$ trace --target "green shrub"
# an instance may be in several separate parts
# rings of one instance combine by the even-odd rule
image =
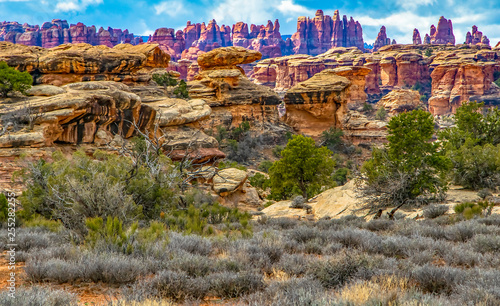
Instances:
[[[322,145],[326,146],[329,150],[334,151],[338,146],[342,144],[342,140],[343,132],[342,130],[337,128],[331,127],[328,131],[323,131],[321,135]]]
[[[281,152],[283,151],[284,147],[280,145],[276,145],[272,150],[272,152],[273,156],[277,158],[281,158]]]
[[[372,205],[391,205],[414,201],[418,198],[422,201],[431,198],[441,198],[446,190],[448,182],[447,173],[451,166],[451,162],[440,148],[440,143],[431,142],[434,131],[434,120],[430,113],[420,110],[416,110],[393,117],[388,124],[388,143],[384,149],[376,149],[372,151],[372,158],[363,164],[361,179],[366,182],[366,187],[363,187],[363,194],[372,197]]]
[[[6,222],[8,218],[8,207],[9,207],[7,198],[6,197],[3,193],[0,193],[0,223]]]
[[[0,61],[0,97],[6,98],[10,92],[18,91],[23,94],[26,94],[26,90],[30,88],[33,82],[31,75],[27,72],[21,72],[15,69],[16,68],[9,67],[5,61]]]
[[[332,183],[328,178],[333,170],[335,162],[330,157],[333,153],[325,147],[317,148],[313,139],[300,135],[295,135],[288,143],[281,153],[282,159],[275,162],[269,171],[271,192],[271,197],[276,200],[288,198],[295,193],[301,194],[305,199],[318,193],[322,186],[329,185]]]
[[[264,160],[259,164],[258,169],[260,171],[268,173],[269,170],[273,163],[272,161],[268,160]]]
[[[48,230],[52,232],[59,232],[63,227],[63,226],[60,220],[50,220],[43,217],[37,214],[35,214],[32,218],[23,222],[23,226],[25,227],[32,228],[42,228]]]
[[[380,107],[377,111],[375,115],[375,118],[378,120],[382,120],[382,121],[386,119],[387,115],[387,113],[385,109],[385,107]]]
[[[343,185],[347,182],[347,178],[350,172],[348,168],[345,168],[344,167],[336,169],[332,176],[332,180],[336,182],[338,186],[339,185]]]
[[[153,74],[152,77],[153,81],[154,81],[160,86],[168,87],[171,86],[176,86],[178,82],[177,81],[169,72],[165,72],[167,73],[160,73],[162,74],[157,73]]]
[[[154,166],[152,159],[144,160],[145,155],[134,161],[131,157],[112,154],[107,154],[97,151],[92,158],[81,151],[74,153],[71,159],[67,159],[61,152],[55,152],[52,157],[54,161],[49,163],[42,160],[28,166],[25,170],[24,176],[27,188],[20,198],[23,209],[23,214],[27,220],[38,214],[48,219],[55,220],[60,219],[66,228],[76,231],[82,238],[86,233],[85,219],[99,217],[105,219],[109,217],[117,217],[127,226],[137,219],[157,219],[161,211],[166,211],[176,206],[178,197],[176,193],[179,177],[178,170],[172,166],[171,161],[163,155],[159,155]]]
[[[235,230],[241,232],[241,234],[247,236],[251,235],[252,231],[249,221],[251,216],[245,212],[240,212],[237,208],[232,209],[222,206],[217,203],[211,205],[205,204],[198,208],[192,205],[187,208],[187,210],[176,210],[167,215],[165,214],[163,218],[165,223],[170,230],[183,232],[188,234],[211,235],[215,233],[214,225],[224,225],[222,229],[223,231],[230,232]],[[236,223],[239,225],[235,227]]]
[[[218,165],[218,169],[220,170],[228,168],[235,168],[240,170],[247,171],[247,168],[244,166],[239,164],[235,161],[227,160],[222,160],[224,161],[220,161]]]
[[[487,215],[489,210],[490,211],[494,204],[490,203],[487,201],[480,201],[476,203],[468,202],[461,203],[454,206],[454,210],[457,214],[461,214],[467,219],[471,219],[475,217],[476,216],[482,216],[485,212]]]
[[[173,92],[176,97],[179,98],[185,99],[189,99],[189,93],[187,87],[187,83],[183,80],[182,79],[179,83],[179,85],[175,88]]]
[[[232,138],[235,140],[240,140],[241,136],[245,133],[250,130],[250,123],[247,121],[243,121],[243,122],[239,124],[239,126],[233,129],[232,134]]]
[[[267,189],[265,188],[269,187],[270,181],[267,177],[260,173],[256,173],[255,175],[249,178],[249,181],[252,186],[258,188],[263,189]]]
[[[424,54],[426,57],[430,57],[433,53],[432,49],[428,48],[428,50],[427,48]]]
[[[373,106],[370,104],[365,102],[363,105],[363,112],[371,112],[373,110]]]

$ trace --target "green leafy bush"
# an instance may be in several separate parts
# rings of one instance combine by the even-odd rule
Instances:
[[[375,118],[378,120],[382,120],[382,121],[386,119],[387,115],[387,113],[385,109],[385,107],[380,107],[377,111],[375,115]]]
[[[262,189],[267,189],[265,188],[269,187],[270,181],[270,179],[266,178],[267,177],[260,173],[256,173],[255,175],[249,178],[249,181],[252,186],[255,187]]]
[[[15,69],[16,68],[9,67],[5,61],[0,61],[0,95],[4,98],[6,98],[10,92],[16,91],[26,94],[26,90],[30,88],[33,82],[31,75],[27,72],[21,72]]]
[[[471,219],[475,217],[476,216],[482,216],[485,214],[489,215],[494,204],[490,203],[487,201],[480,201],[476,203],[468,202],[466,202],[455,205],[454,208],[455,212],[462,215],[467,219]]]
[[[155,81],[158,85],[166,87],[172,86],[176,86],[178,84],[177,79],[174,78],[170,73],[166,72],[167,73],[160,73],[162,74],[157,73],[153,74],[152,77],[153,81]]]
[[[176,97],[179,98],[185,99],[189,99],[189,93],[187,87],[187,83],[183,80],[182,79],[179,83],[179,85],[175,88],[173,92]]]
[[[341,129],[331,127],[329,130],[325,131],[322,132],[321,139],[322,141],[322,145],[326,146],[329,150],[333,151],[338,148],[338,146],[342,144],[342,140],[343,132]]]
[[[268,173],[269,170],[273,163],[272,161],[268,160],[264,160],[259,164],[258,169],[260,171]]]
[[[305,199],[318,193],[322,186],[331,184],[329,177],[334,167],[335,162],[330,157],[333,153],[325,147],[317,148],[313,139],[300,135],[295,135],[288,143],[281,153],[282,159],[275,162],[269,171],[270,177],[271,197],[276,200],[288,198],[297,193],[301,194]]]
[[[363,188],[364,195],[372,197],[372,204],[390,205],[399,204],[409,201],[424,200],[428,198],[442,197],[447,188],[447,171],[451,168],[451,163],[440,148],[440,143],[431,142],[434,131],[434,121],[431,114],[421,110],[416,110],[411,112],[392,117],[388,124],[388,143],[384,149],[375,149],[372,153],[372,158],[363,165],[361,179],[365,181],[367,186]]]
[[[456,126],[445,130],[440,133],[440,139],[446,144],[445,148],[448,156],[451,160],[453,164],[452,178],[454,182],[467,188],[478,190],[484,188],[495,188],[500,186],[500,109],[490,109],[484,115],[482,111],[485,103],[468,102],[459,107],[456,112],[455,119]]]

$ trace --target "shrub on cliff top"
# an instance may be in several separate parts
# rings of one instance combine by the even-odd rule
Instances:
[[[6,62],[2,61],[0,63],[0,95],[5,99],[9,93],[15,91],[21,92],[23,94],[30,88],[33,82],[31,75],[27,72],[21,72],[13,68],[8,66]]]

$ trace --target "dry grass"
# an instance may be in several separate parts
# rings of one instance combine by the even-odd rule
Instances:
[[[413,288],[413,287],[407,279],[398,277],[393,275],[385,276],[375,277],[368,281],[361,281],[347,286],[343,289],[340,292],[337,296],[342,300],[348,303],[356,305],[363,305],[372,300],[380,301],[385,305],[396,305],[398,298]]]

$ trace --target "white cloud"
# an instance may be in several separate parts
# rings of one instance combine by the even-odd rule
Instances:
[[[421,6],[427,6],[432,5],[437,1],[435,0],[409,0],[411,1],[405,0],[400,0],[398,4],[404,9],[411,9],[413,10]]]
[[[156,12],[156,15],[166,14],[171,17],[175,17],[182,14],[186,13],[187,11],[184,6],[184,4],[180,1],[163,1],[156,5],[154,5],[154,8]]]
[[[91,5],[95,5],[103,3],[103,0],[73,0],[69,1],[58,1],[55,7],[55,12],[60,12],[79,11],[85,11],[86,8]]]
[[[285,15],[299,15],[303,16],[304,15],[308,16],[310,15],[314,15],[315,11],[309,9],[301,5],[294,4],[292,0],[282,0],[276,7],[276,9]]]
[[[293,0],[262,0],[244,1],[224,0],[209,12],[208,19],[214,19],[219,23],[227,23],[229,24],[241,21],[248,23],[259,24],[265,24],[269,20],[273,20],[277,18],[281,15],[286,17],[290,17],[294,19],[300,16],[314,16],[314,10],[311,10],[304,6],[295,4]]]

